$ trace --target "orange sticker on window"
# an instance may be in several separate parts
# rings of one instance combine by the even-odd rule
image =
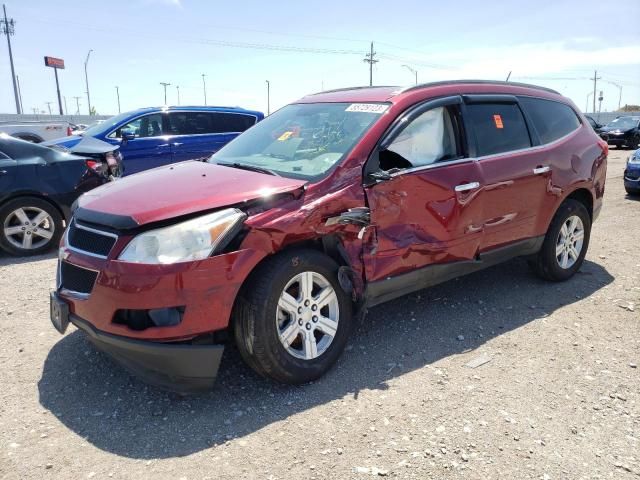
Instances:
[[[292,136],[294,132],[290,131],[285,131],[278,139],[278,141],[285,141],[289,139]]]
[[[501,129],[503,129],[504,128],[502,120],[501,115],[495,114],[493,116],[496,127],[496,128]]]

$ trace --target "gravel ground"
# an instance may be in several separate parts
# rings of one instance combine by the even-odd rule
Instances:
[[[640,253],[640,201],[624,195],[621,176],[628,151],[613,149],[610,156],[605,208],[594,227],[589,253],[581,272],[565,284],[549,284],[535,278],[521,259],[376,307],[359,327],[335,369],[317,383],[301,387],[278,386],[258,377],[242,364],[236,351],[227,348],[215,390],[205,395],[182,397],[152,388],[131,377],[94,348],[73,327],[63,338],[51,327],[48,316],[48,291],[54,284],[55,254],[22,261],[0,255],[0,476],[4,478],[161,478],[210,479],[361,478],[371,477],[519,479],[638,478],[640,474]],[[469,361],[483,364],[472,369]]]

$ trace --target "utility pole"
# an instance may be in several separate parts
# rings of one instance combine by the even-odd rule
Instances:
[[[512,73],[512,71],[509,71],[508,75],[507,76],[505,81],[508,82],[509,82],[510,77]]]
[[[52,115],[51,108],[51,104],[54,102],[45,102],[48,108],[49,115],[51,116]]]
[[[79,99],[82,97],[78,96],[75,96],[73,97],[76,101],[77,109],[76,111],[76,115],[79,115],[80,113],[80,106]]]
[[[167,105],[167,101],[166,90],[167,86],[169,86],[172,84],[165,82],[160,82],[160,83],[164,88],[164,105]]]
[[[597,112],[596,111],[596,96],[597,86],[597,82],[601,77],[597,77],[597,70],[595,70],[594,73],[594,77],[589,80],[593,80],[594,83],[593,88],[593,113]]]
[[[414,69],[408,65],[401,65],[406,68],[415,75],[415,85],[418,85],[418,71]]]
[[[619,93],[618,110],[620,110],[621,106],[622,87],[623,86],[615,82],[607,80],[604,80],[608,83],[612,85],[613,85],[619,89]]]
[[[372,77],[373,73],[373,65],[379,61],[375,59],[374,58],[377,52],[374,52],[374,49],[373,42],[371,42],[370,47],[370,53],[369,53],[365,55],[365,59],[363,59],[364,62],[369,64],[369,75],[370,79],[369,86],[373,85]]]
[[[206,75],[204,74],[202,74],[203,87],[204,95],[204,104],[206,107],[207,103],[207,96],[206,83],[205,79]]]
[[[38,114],[38,108],[34,107],[32,107],[33,114],[36,115]]]
[[[16,75],[17,86],[18,90],[19,102],[21,111],[25,111],[23,109],[23,101],[21,93],[21,88],[20,84],[19,77],[20,76]]]
[[[14,91],[14,95],[16,107],[16,113],[21,115],[22,111],[19,96],[13,60],[10,38],[11,35],[14,35],[15,31],[15,23],[14,19],[7,19],[6,7],[3,3],[4,18],[2,21],[2,33],[7,36],[7,40],[10,63],[12,79]]]
[[[270,81],[268,80],[264,80],[266,81],[267,91],[267,116],[270,115]]]
[[[179,87],[180,86],[176,85],[177,95],[177,105],[180,106],[180,92]]]
[[[90,116],[92,113],[91,105],[90,100],[90,96],[88,78],[87,67],[90,55],[93,50],[91,49],[90,49],[87,54],[86,59],[84,63],[85,77],[86,88],[86,92],[88,104],[88,110]]]
[[[121,113],[120,101],[119,92],[119,87],[117,86],[115,86],[117,96],[118,112],[119,113]]]

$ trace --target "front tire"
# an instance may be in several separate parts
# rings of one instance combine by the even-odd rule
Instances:
[[[572,277],[581,267],[588,248],[591,228],[591,219],[587,210],[583,204],[573,199],[568,199],[561,204],[550,225],[546,235],[541,249],[534,259],[530,260],[529,264],[534,272],[543,279],[551,281],[565,281]]]
[[[0,248],[13,256],[29,256],[41,254],[58,245],[63,231],[63,220],[59,211],[52,205],[46,201],[35,197],[21,197],[10,201],[0,207]]]
[[[344,349],[352,327],[352,306],[350,298],[341,288],[337,276],[339,266],[331,259],[318,251],[301,249],[281,253],[263,262],[255,271],[239,295],[234,310],[234,334],[237,346],[244,360],[258,373],[279,382],[290,384],[303,384],[319,378],[331,368]]]

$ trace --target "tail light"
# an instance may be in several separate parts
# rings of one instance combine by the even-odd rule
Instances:
[[[90,159],[89,159],[85,161],[87,168],[99,174],[103,174],[103,165],[101,161]]]
[[[599,139],[598,142],[605,156],[608,156],[609,151],[609,147],[608,142],[602,139]]]
[[[71,136],[72,134],[72,129],[68,124],[67,129],[67,136]]]

